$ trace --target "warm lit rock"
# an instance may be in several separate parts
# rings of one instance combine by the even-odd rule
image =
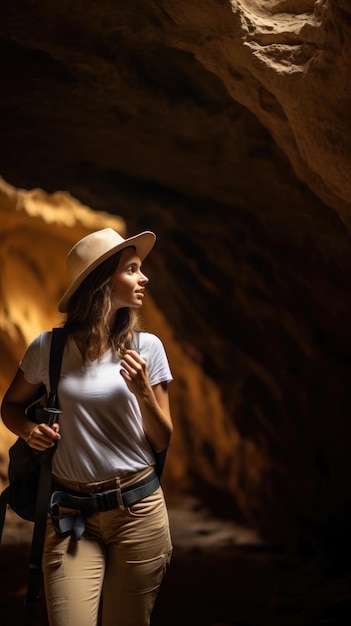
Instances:
[[[1,236],[0,263],[0,391],[1,398],[7,387],[27,344],[42,330],[61,324],[62,317],[57,310],[57,303],[65,288],[66,283],[65,258],[68,251],[78,239],[93,230],[109,226],[113,227],[123,234],[126,228],[123,219],[103,213],[94,212],[64,191],[48,194],[39,189],[28,191],[21,189],[17,190],[0,178],[0,232]],[[14,441],[14,436],[9,433],[0,421],[0,477],[5,480],[8,445]]]

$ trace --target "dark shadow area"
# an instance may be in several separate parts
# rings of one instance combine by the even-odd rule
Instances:
[[[262,542],[246,529],[217,520],[198,510],[170,509],[170,515],[174,541],[174,552],[171,564],[161,587],[154,612],[152,626],[348,626],[351,618],[351,574],[346,572],[328,572],[321,558],[297,554],[287,554]],[[24,622],[24,600],[28,571],[29,541],[14,543],[13,538],[8,544],[5,539],[1,547],[0,570],[1,605],[1,626],[22,626]],[[44,597],[42,593],[37,605],[35,626],[48,626]]]

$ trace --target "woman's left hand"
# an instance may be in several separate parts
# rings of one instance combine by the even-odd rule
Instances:
[[[126,383],[130,391],[137,396],[145,391],[149,385],[149,381],[147,368],[145,360],[134,350],[126,350],[123,358],[121,361],[122,368],[120,372]]]

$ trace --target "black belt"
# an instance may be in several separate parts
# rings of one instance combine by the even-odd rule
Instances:
[[[145,497],[152,494],[160,485],[159,478],[154,470],[149,476],[126,487],[109,490],[99,493],[88,493],[82,496],[82,492],[71,490],[59,484],[54,485],[54,490],[51,496],[49,508],[54,528],[56,532],[60,537],[72,534],[75,540],[79,540],[83,533],[85,528],[85,520],[95,513],[107,511],[116,508],[123,508],[131,505]],[[60,506],[76,509],[80,512],[76,516],[64,517],[60,518]]]

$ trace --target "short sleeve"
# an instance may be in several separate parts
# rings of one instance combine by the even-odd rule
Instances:
[[[162,342],[157,336],[150,333],[140,333],[140,354],[146,360],[149,376],[150,385],[153,386],[162,382],[171,382],[173,378],[165,349]]]
[[[49,363],[49,357],[51,341],[51,332],[43,332],[32,341],[27,348],[23,357],[19,364],[19,366],[23,373],[26,380],[32,384],[44,383],[48,388],[49,371],[48,373]]]

